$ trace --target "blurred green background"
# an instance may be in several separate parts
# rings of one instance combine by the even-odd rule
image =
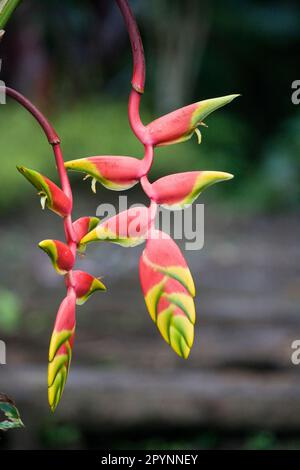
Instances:
[[[203,129],[203,144],[198,147],[195,141],[158,150],[152,177],[172,171],[181,171],[187,169],[211,169],[231,171],[237,176],[230,190],[218,188],[224,198],[244,209],[269,210],[294,209],[299,203],[299,108],[291,102],[291,84],[296,78],[296,67],[299,50],[299,5],[297,1],[279,2],[232,1],[222,2],[154,0],[151,5],[145,0],[132,2],[140,24],[145,44],[148,72],[146,90],[142,105],[142,111],[145,123],[161,114],[197,100],[233,93],[242,93],[241,98],[207,119],[208,129]],[[18,88],[34,100],[50,116],[62,137],[66,158],[103,154],[125,154],[141,156],[141,149],[127,125],[126,106],[131,70],[131,56],[129,43],[117,8],[112,1],[45,1],[41,3],[27,0],[15,15],[9,26],[6,38],[1,47],[2,67],[2,79]],[[0,190],[1,209],[6,209],[30,194],[30,189],[18,184],[19,176],[12,169],[14,164],[23,163],[53,173],[53,166],[42,136],[35,123],[20,109],[10,102],[5,113],[1,112],[1,128],[5,131],[1,137],[2,163],[5,177]]]
[[[142,101],[142,115],[144,122],[194,101],[234,93],[243,95],[207,119],[200,147],[195,138],[186,143],[157,150],[150,179],[180,171],[212,169],[234,173],[235,179],[229,183],[212,188],[200,202],[206,202],[206,244],[201,253],[187,253],[200,293],[198,304],[201,343],[189,362],[183,363],[163,344],[147,316],[138,284],[137,266],[140,250],[127,252],[117,247],[97,247],[91,250],[92,260],[83,260],[84,267],[105,275],[109,289],[105,298],[93,299],[79,321],[81,329],[69,390],[55,418],[47,410],[45,381],[48,338],[63,288],[35,246],[41,239],[62,235],[61,223],[54,217],[41,213],[32,189],[14,168],[21,163],[56,179],[51,150],[34,120],[10,100],[0,108],[1,178],[0,190],[1,242],[0,338],[8,341],[8,366],[1,366],[1,389],[18,399],[27,429],[4,436],[0,444],[7,448],[89,447],[206,448],[240,447],[249,448],[300,447],[299,375],[290,362],[290,345],[300,329],[298,316],[300,276],[299,269],[300,139],[300,107],[291,103],[292,81],[299,79],[300,5],[297,1],[203,0],[131,0],[144,41],[147,64],[146,92]],[[127,118],[127,104],[132,66],[130,46],[121,17],[114,1],[25,0],[11,19],[1,46],[2,68],[0,78],[32,99],[50,118],[62,139],[65,159],[105,154],[142,156],[142,149],[130,130]],[[96,198],[77,175],[72,175],[77,215],[94,214],[99,203],[115,200],[116,195],[99,187]],[[187,385],[184,401],[173,382],[179,371]],[[167,380],[156,393],[157,402],[153,404],[148,396],[160,381],[160,374]],[[144,201],[141,193],[136,189],[128,193],[132,201]],[[84,417],[89,407],[98,407],[95,419]],[[149,388],[139,390],[144,379],[142,371],[149,374]],[[114,410],[109,400],[110,393],[120,405]],[[209,402],[210,386],[216,401]],[[274,387],[266,390],[266,377]],[[187,405],[187,418],[180,409]],[[249,400],[251,413],[245,413]],[[173,406],[168,410],[168,395]]]

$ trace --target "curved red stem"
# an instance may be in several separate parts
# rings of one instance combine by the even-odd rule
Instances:
[[[68,198],[73,202],[73,197],[71,188],[67,172],[65,168],[64,163],[63,157],[61,149],[60,144],[54,144],[52,145],[56,163],[58,173],[60,178],[62,189]]]
[[[40,125],[44,131],[47,137],[48,141],[51,145],[58,144],[60,143],[60,139],[58,135],[52,126],[43,114],[25,97],[20,93],[12,88],[6,87],[0,87],[5,91],[6,95],[12,98],[20,104],[28,111],[29,111]]]
[[[152,165],[154,151],[147,129],[142,122],[140,116],[140,105],[141,95],[144,91],[145,80],[146,72],[144,52],[141,36],[135,19],[127,0],[116,0],[124,18],[129,35],[132,48],[133,59],[134,67],[132,81],[132,89],[129,97],[128,112],[129,120],[132,130],[138,139],[145,147],[145,151],[143,161],[143,175],[140,181],[142,188],[151,201],[154,201],[154,195],[152,186],[147,177]]]
[[[63,157],[60,145],[60,139],[55,130],[45,116],[25,97],[17,91],[9,87],[5,87],[5,94],[16,101],[32,114],[43,130],[53,150],[57,169],[61,184],[62,189],[66,196],[70,199],[72,208],[73,202],[73,196],[67,172],[64,165]],[[76,257],[76,251],[77,241],[75,232],[73,227],[71,214],[64,218],[64,227],[66,239],[69,247]],[[68,274],[72,281],[72,273],[71,270]]]
[[[145,194],[148,196],[151,201],[155,201],[155,195],[153,191],[152,186],[148,179],[147,174],[140,179],[140,181],[141,185]]]
[[[148,134],[146,128],[142,122],[140,116],[140,104],[141,96],[136,90],[132,89],[130,93],[128,107],[128,112],[129,122],[132,130],[136,136],[143,144],[147,144],[147,136]]]
[[[132,86],[137,92],[142,94],[144,90],[146,71],[145,64],[144,51],[140,33],[135,19],[133,15],[132,11],[129,5],[128,0],[116,0],[119,7],[124,18],[129,35],[132,48],[133,58],[133,66]]]

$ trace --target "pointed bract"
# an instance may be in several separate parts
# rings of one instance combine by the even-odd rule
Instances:
[[[74,340],[76,322],[75,315],[75,307],[76,297],[75,292],[70,291],[67,296],[62,302],[59,308],[56,319],[50,343],[49,354],[48,377],[48,398],[51,409],[53,412],[55,410],[61,398],[67,378],[71,361],[73,344]]]
[[[200,194],[206,188],[215,183],[233,178],[233,175],[224,172],[210,171],[194,171],[175,174],[161,178],[152,184],[153,195],[155,201],[159,204],[168,209],[173,210],[183,209],[189,206]]]
[[[77,305],[81,305],[85,303],[92,294],[97,291],[106,291],[106,288],[99,278],[95,278],[95,277],[83,271],[76,270],[72,272],[72,282],[74,286],[76,295],[76,301]],[[67,276],[66,281],[67,287],[70,287],[70,281]]]
[[[145,301],[150,315],[152,319],[156,324],[163,337],[179,356],[187,358],[193,343],[194,337],[195,309],[193,299],[195,292],[194,282],[188,267],[179,249],[173,240],[167,235],[155,230],[151,233],[151,237],[147,242],[146,247],[140,259],[140,277],[142,289],[145,297]]]
[[[97,181],[107,188],[113,190],[120,191],[128,189],[136,184],[141,176],[142,166],[141,160],[132,157],[124,156],[94,156],[96,157],[91,157],[74,160],[66,162],[65,165],[66,169],[83,172],[92,177],[94,182],[92,188],[95,193],[95,182]]]
[[[144,242],[151,224],[151,213],[147,207],[134,207],[120,213],[104,222],[100,223],[97,227],[86,235],[80,242],[80,247],[82,248],[89,243],[99,241],[108,241],[126,247],[134,247]]]
[[[73,227],[75,231],[77,240],[78,244],[82,238],[99,224],[100,220],[100,219],[96,217],[92,217],[86,216],[88,217],[83,217],[78,219],[74,222],[73,223]]]
[[[60,216],[65,217],[69,215],[72,209],[72,204],[70,200],[58,186],[49,179],[38,172],[21,166],[22,167],[17,167],[18,171],[36,188],[41,199],[42,208],[44,209],[45,205],[51,210]]]
[[[57,272],[59,274],[63,275],[72,269],[74,264],[75,260],[74,256],[69,247],[65,244],[58,240],[45,240],[39,243],[39,247],[46,253],[47,253],[50,258],[54,268]]]
[[[179,109],[161,117],[155,120],[146,126],[150,142],[154,145],[158,146],[167,145],[183,142],[191,138],[198,126],[203,124],[203,120],[214,111],[223,106],[231,102],[235,98],[239,96],[238,94],[230,95],[206,100],[194,103]],[[200,144],[201,140],[198,134],[198,139]]]

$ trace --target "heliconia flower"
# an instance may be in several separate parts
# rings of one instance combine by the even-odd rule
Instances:
[[[56,409],[62,395],[66,381],[71,361],[76,324],[75,313],[75,307],[76,297],[75,292],[70,290],[60,306],[57,315],[50,343],[49,354],[48,377],[48,399],[52,412]]]
[[[193,203],[202,191],[211,185],[218,182],[228,180],[233,178],[233,175],[228,173],[215,171],[193,171],[191,172],[185,172],[171,175],[161,178],[152,184],[153,196],[154,200],[159,204],[163,205],[165,208],[175,210],[184,208]]]
[[[102,291],[106,291],[106,288],[102,282],[97,278],[83,271],[76,270],[72,272],[72,281],[75,289],[76,297],[76,304],[80,305],[84,304],[93,293],[99,290]],[[70,287],[70,279],[66,276],[66,283],[67,287]]]
[[[142,161],[132,157],[124,156],[97,156],[69,161],[65,163],[65,168],[72,170],[83,172],[92,178],[92,188],[93,192],[96,192],[96,182],[99,182],[108,189],[119,191],[125,190],[130,188],[136,184],[141,176],[142,168]]]
[[[99,224],[100,220],[100,219],[96,217],[92,217],[86,216],[88,217],[82,217],[73,222],[73,227],[75,231],[78,243],[79,243],[82,238]]]
[[[72,209],[72,204],[70,200],[58,186],[49,179],[38,172],[34,170],[29,169],[22,166],[18,166],[17,168],[20,173],[38,190],[38,193],[41,197],[41,204],[43,209],[45,208],[45,204],[51,210],[62,217],[69,215]]]
[[[67,245],[58,240],[51,240],[47,239],[39,243],[39,247],[48,254],[50,258],[54,268],[59,274],[63,275],[72,269],[75,261],[74,255],[73,254]]]
[[[108,241],[126,247],[134,247],[144,242],[151,224],[151,213],[148,207],[133,207],[126,211],[124,211],[99,224],[96,228],[83,237],[80,243],[80,247],[84,248],[86,244],[97,241]]]
[[[151,232],[151,238],[148,239],[145,249],[140,259],[140,276],[141,284],[145,299],[146,305],[152,319],[156,324],[163,337],[179,356],[187,358],[193,343],[194,337],[195,310],[193,298],[195,295],[195,289],[193,280],[189,269],[184,258],[175,242],[166,234],[156,230]]]
[[[186,141],[186,140],[190,139],[194,132],[197,132],[199,144],[201,141],[201,135],[198,126],[200,125],[204,125],[203,120],[214,111],[223,106],[229,103],[235,98],[239,96],[238,94],[235,94],[226,96],[210,99],[194,103],[174,111],[155,120],[146,126],[148,132],[149,142],[157,146],[168,145]]]

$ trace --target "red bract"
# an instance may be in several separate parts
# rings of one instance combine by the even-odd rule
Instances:
[[[72,281],[68,276],[66,279],[66,286],[70,287],[74,285],[76,296],[76,304],[80,305],[84,304],[92,294],[98,290],[102,291],[106,291],[106,288],[99,278],[95,278],[95,277],[83,271],[76,270],[78,271],[73,271],[72,276]]]
[[[100,224],[93,230],[83,237],[80,243],[81,249],[89,243],[97,241],[108,241],[127,247],[134,247],[144,242],[147,236],[148,231],[151,226],[151,212],[148,208],[142,207],[134,207],[115,216]]]
[[[146,304],[150,315],[152,319],[156,324],[163,337],[171,346],[180,357],[187,358],[193,343],[194,337],[195,309],[193,299],[195,292],[194,282],[188,267],[179,249],[173,240],[169,236],[158,231],[153,231],[140,260],[140,278]]]
[[[56,319],[50,343],[49,354],[48,379],[48,397],[50,406],[53,412],[58,404],[62,395],[67,378],[72,356],[72,351],[74,339],[76,323],[75,314],[75,308],[76,296],[74,291],[70,289],[66,297],[62,302],[59,308]]]
[[[59,274],[65,274],[72,269],[75,261],[74,255],[68,246],[58,240],[45,240],[39,243],[40,248],[47,253],[50,258],[54,268]]]
[[[199,144],[201,141],[201,136],[197,127],[203,124],[203,120],[214,111],[230,102],[239,95],[235,94],[217,98],[210,99],[198,102],[179,109],[157,119],[149,124],[148,123],[147,130],[149,137],[148,141],[154,146],[168,145],[183,142],[191,138],[194,132],[198,131]]]
[[[37,172],[37,171],[28,169],[22,166],[18,166],[17,168],[20,173],[38,190],[38,194],[41,198],[41,203],[43,210],[46,204],[48,208],[62,217],[64,217],[70,214],[72,206],[72,202],[60,188],[48,178]]]
[[[175,210],[184,208],[193,203],[203,190],[215,183],[233,178],[233,175],[228,173],[212,171],[194,171],[192,172],[180,173],[167,176],[158,180],[152,184],[153,195],[153,199],[158,203],[169,209]]]
[[[79,243],[82,238],[88,233],[96,227],[100,221],[97,217],[82,217],[78,219],[73,223],[73,227],[76,234],[76,239],[78,243]]]
[[[72,170],[86,173],[87,175],[92,177],[92,188],[95,193],[95,185],[97,181],[107,188],[113,190],[119,191],[128,189],[137,184],[142,174],[142,162],[136,158],[123,156],[95,156],[97,157],[92,157],[69,161],[65,163],[65,168]]]

